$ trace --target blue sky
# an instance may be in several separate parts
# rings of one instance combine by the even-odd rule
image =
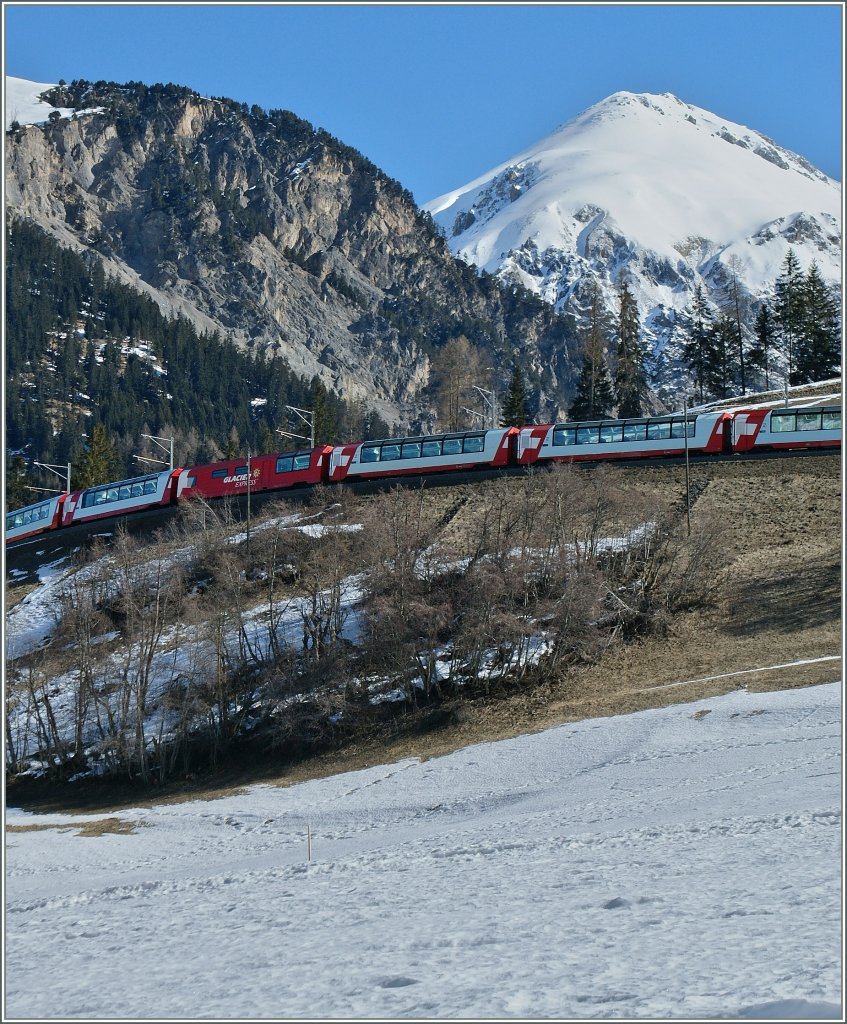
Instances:
[[[421,204],[489,170],[614,91],[671,92],[687,102],[760,131],[840,180],[842,176],[843,29],[841,4],[372,4],[215,4],[4,4],[5,73],[42,82],[77,79],[179,83],[204,94],[288,109],[357,149],[407,188]]]

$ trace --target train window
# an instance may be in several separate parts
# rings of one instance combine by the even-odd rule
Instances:
[[[211,475],[213,479],[224,478],[229,475],[228,469],[226,468],[212,470]]]
[[[129,485],[126,485],[119,488],[119,500],[125,500],[131,498],[131,489]]]
[[[823,429],[833,429],[840,430],[841,426],[841,410],[825,410],[822,415],[823,425]]]
[[[401,455],[403,459],[421,458],[421,443],[419,442],[403,443],[402,448]]]
[[[798,412],[797,417],[797,431],[812,430],[821,430],[821,416],[820,412],[810,413]]]
[[[152,494],[156,492],[156,479],[151,479],[144,481],[144,494]]]
[[[684,438],[686,435],[686,421],[679,420],[681,421],[674,421],[671,426],[671,437],[676,438]],[[694,436],[695,430],[694,431],[695,425],[693,421],[689,420],[687,423],[687,433],[689,437]]]
[[[441,441],[423,441],[421,447],[423,457],[441,456],[442,451]]]
[[[599,426],[592,427],[576,427],[576,444],[596,443],[599,442]]]
[[[233,476],[247,476],[247,465],[242,466],[238,467],[233,470]]]
[[[622,427],[613,425],[601,425],[600,430],[600,441],[604,443],[613,443],[621,441],[623,438]]]
[[[637,423],[633,424],[625,424],[623,428],[623,436],[625,441],[636,441],[645,440],[647,435],[647,425],[644,423]]]
[[[553,440],[553,444],[559,446],[572,445],[576,443],[576,432],[575,428],[557,428],[554,429]]]
[[[138,497],[143,495],[143,483],[134,483],[131,487],[131,497]],[[193,486],[196,481],[194,477],[189,477],[188,485]]]
[[[292,471],[293,464],[293,460],[291,456],[281,456],[277,458],[275,469],[275,473],[280,474],[290,472]]]
[[[647,424],[647,440],[664,439],[671,437],[671,423],[666,421],[664,422],[653,422]]]
[[[310,455],[306,454],[294,456],[293,465],[293,470],[305,470],[309,469],[310,461]]]
[[[99,505],[105,503],[107,499],[106,490],[99,490],[94,493],[94,504]]]
[[[484,436],[471,436],[464,439],[464,452],[469,452],[471,453],[484,451]]]
[[[381,457],[382,461],[400,459],[400,444],[385,444],[382,448],[382,452]]]
[[[454,455],[461,454],[462,450],[462,440],[459,438],[448,438],[443,441],[443,455]]]
[[[796,414],[793,412],[772,412],[770,417],[771,423],[771,432],[790,432],[796,430]]]
[[[116,487],[111,487],[107,489],[106,496],[106,501],[111,502],[118,500],[119,496],[119,489]]]
[[[361,447],[360,460],[363,463],[380,461],[380,448],[377,446],[366,446]]]
[[[19,527],[23,525],[23,515],[19,513],[14,516],[13,523],[13,527]]]

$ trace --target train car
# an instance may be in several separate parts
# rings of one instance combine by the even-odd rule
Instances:
[[[74,523],[92,521],[107,517],[120,516],[153,507],[170,505],[176,498],[176,485],[181,469],[173,469],[126,480],[97,485],[67,495],[62,511],[61,526],[68,526]]]
[[[302,451],[252,456],[250,462],[250,493],[319,484],[328,476],[329,458],[333,446],[325,445]],[[177,489],[178,500],[195,496],[214,498],[247,494],[247,459],[241,458],[184,468],[180,473]]]
[[[6,542],[21,540],[25,538],[58,528],[61,522],[62,508],[68,494],[64,493],[6,514],[5,527],[5,538]]]
[[[841,447],[841,410],[839,406],[820,406],[770,409],[738,410],[733,414],[732,429],[732,450],[738,452],[772,449]]]
[[[177,496],[178,500],[201,496],[205,498],[218,498],[245,494],[247,490],[248,472],[247,459],[242,457],[205,464],[200,464],[183,468],[179,475],[177,485]],[[273,457],[268,455],[259,455],[250,458],[250,486],[253,493],[266,489],[265,480],[268,474],[268,466]]]
[[[331,452],[328,482],[335,482],[356,479],[370,479],[445,471],[508,466],[512,460],[512,440],[519,431],[514,427],[397,438],[352,443],[334,447]]]
[[[549,460],[574,461],[657,457],[683,454],[687,448],[693,454],[711,454],[729,450],[731,415],[723,411],[687,417],[681,415],[613,420],[582,421],[524,427],[520,430],[517,440],[517,461],[519,465],[528,465]]]

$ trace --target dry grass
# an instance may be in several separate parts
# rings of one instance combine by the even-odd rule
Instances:
[[[838,457],[824,456],[771,462],[691,465],[691,479],[699,496],[691,511],[694,528],[702,517],[718,517],[724,529],[721,551],[715,552],[709,607],[681,612],[670,619],[666,632],[611,651],[597,664],[568,671],[536,690],[453,702],[446,710],[444,726],[429,732],[388,741],[378,736],[272,774],[265,770],[262,779],[282,786],[411,757],[429,759],[471,744],[508,738],[584,718],[617,715],[715,697],[742,687],[751,693],[813,685],[841,678],[841,663],[839,659],[842,652],[841,601],[841,465]],[[428,511],[435,521],[443,521],[442,539],[459,546],[472,528],[474,511],[482,499],[477,488],[431,490],[427,495]],[[256,779],[255,771],[232,769],[205,783],[195,781],[148,800],[132,795],[131,805],[231,796]],[[622,480],[647,499],[684,500],[684,469],[672,465],[622,469]],[[120,831],[118,818],[102,819],[116,825],[80,835]]]
[[[13,833],[53,830],[64,832],[76,830],[76,835],[84,837],[95,837],[107,834],[128,835],[133,834],[143,822],[130,822],[114,817],[79,823],[32,824],[22,825],[6,825],[6,832]]]

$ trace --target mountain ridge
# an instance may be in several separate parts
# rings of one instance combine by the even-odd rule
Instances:
[[[793,248],[804,269],[815,259],[826,281],[835,283],[841,276],[840,184],[759,132],[686,103],[669,93],[659,95],[618,92],[595,104],[542,139],[473,180],[423,204],[446,234],[453,253],[506,281],[518,281],[563,313],[584,308],[592,283],[599,283],[608,310],[615,309],[615,289],[625,274],[634,292],[654,354],[660,357],[698,283],[716,299],[726,284],[732,261],[753,304],[770,294],[788,248]]]

